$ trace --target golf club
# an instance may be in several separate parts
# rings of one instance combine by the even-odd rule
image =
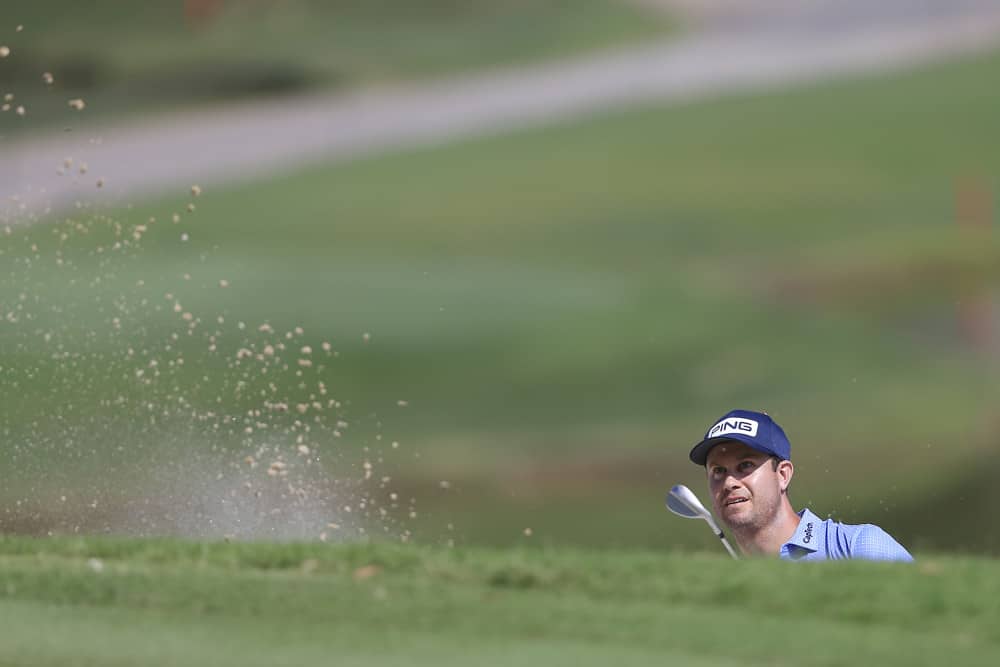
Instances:
[[[683,485],[675,485],[666,496],[666,506],[672,512],[682,517],[695,519],[700,518],[705,520],[713,531],[717,535],[728,552],[736,560],[738,556],[725,537],[723,532],[716,523],[712,515],[702,504],[695,494],[687,487]]]

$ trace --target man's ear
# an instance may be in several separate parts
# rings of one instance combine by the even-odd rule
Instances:
[[[781,492],[786,492],[794,474],[794,466],[790,460],[783,460],[778,463],[776,471],[778,475]]]

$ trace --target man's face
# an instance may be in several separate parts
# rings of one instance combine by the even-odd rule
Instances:
[[[736,441],[725,441],[710,449],[706,464],[709,488],[715,513],[726,524],[734,529],[744,529],[761,528],[770,524],[778,514],[781,505],[783,489],[787,488],[792,470],[790,461],[782,461],[776,470],[769,456]]]

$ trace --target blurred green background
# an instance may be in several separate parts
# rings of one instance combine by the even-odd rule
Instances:
[[[662,36],[673,31],[675,24],[667,14],[617,0],[364,0],[153,0],[138,7],[122,0],[50,1],[10,0],[4,3],[5,42],[17,55],[4,65],[4,86],[16,86],[17,97],[31,112],[4,130],[12,132],[79,121],[67,115],[63,97],[84,97],[92,115],[120,119],[140,111],[147,114],[183,109],[193,103],[217,103],[235,99],[255,100],[310,91],[355,89],[367,85],[416,80],[572,55]],[[53,104],[40,75],[50,71],[60,104]]]
[[[985,463],[997,451],[1000,260],[990,202],[1000,168],[1000,94],[989,84],[1000,72],[1000,50],[952,62],[710,100],[602,113],[553,125],[275,175],[257,182],[179,194],[114,210],[79,209],[28,227],[12,225],[2,243],[0,370],[8,482],[0,529],[25,532],[138,531],[123,515],[191,491],[168,473],[160,485],[149,480],[169,468],[207,493],[251,452],[294,459],[304,427],[293,414],[254,415],[263,401],[313,404],[321,381],[340,404],[316,416],[307,438],[315,468],[352,483],[353,514],[379,507],[419,540],[505,545],[525,542],[716,549],[708,530],[665,513],[661,499],[671,485],[684,482],[704,496],[703,475],[686,453],[718,416],[735,407],[766,410],[784,426],[793,443],[793,503],[847,522],[877,522],[914,550],[1000,552],[1000,534],[980,519],[1000,509]],[[573,54],[661,36],[679,40],[681,20],[625,2],[389,2],[367,3],[234,3],[192,26],[179,3],[155,3],[142,20],[107,4],[23,3],[25,71],[4,69],[4,86],[23,86],[48,61],[68,94],[84,88],[98,117],[330,86],[358,86]],[[65,122],[55,107],[23,127],[9,113],[0,119],[8,135]],[[317,358],[325,341],[332,351],[314,364],[298,367],[294,351],[308,345]],[[267,345],[288,341],[283,361],[256,358]],[[60,75],[59,63],[84,63],[90,74]]]

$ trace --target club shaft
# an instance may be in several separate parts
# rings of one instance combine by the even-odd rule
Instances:
[[[720,529],[717,535],[724,546],[733,559],[739,559],[739,557],[726,538],[723,532]]]

